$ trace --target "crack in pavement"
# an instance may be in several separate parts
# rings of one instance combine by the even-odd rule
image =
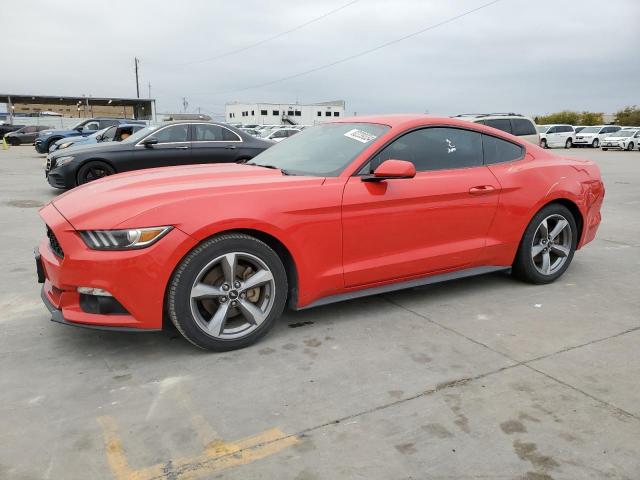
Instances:
[[[338,425],[357,418],[410,402],[417,399],[435,394],[442,391],[463,386],[475,381],[521,366],[528,368],[566,387],[576,391],[588,397],[597,402],[605,405],[619,414],[640,420],[637,416],[590,394],[531,366],[528,363],[551,357],[555,355],[620,336],[639,330],[640,326],[629,329],[604,338],[600,338],[580,345],[568,347],[555,352],[524,361],[518,361],[501,352],[496,350],[481,342],[467,336],[449,327],[442,325],[423,315],[384,297],[383,298],[388,302],[428,321],[439,327],[451,332],[504,357],[513,363],[502,367],[470,377],[462,378],[437,384],[434,388],[428,389],[407,397],[396,400],[300,430],[300,431],[246,447],[240,450],[203,461],[187,465],[171,470],[170,474],[179,476],[193,470],[199,469],[228,457],[237,456],[243,452],[253,450],[294,437],[302,438],[315,431],[334,425]],[[156,477],[151,480],[168,479],[167,473]]]
[[[580,345],[565,348],[555,352],[524,361],[519,361],[506,354],[464,334],[452,328],[435,321],[429,317],[384,296],[382,296],[386,301],[431,323],[445,330],[464,338],[469,341],[500,355],[507,359],[517,363],[513,366],[523,366],[556,382],[606,406],[618,414],[640,420],[639,416],[625,410],[611,403],[597,397],[577,387],[559,379],[549,374],[530,365],[530,363],[544,359],[572,350],[595,344],[604,341],[631,333],[640,330],[640,326],[634,327],[618,333],[605,337],[593,340]]]

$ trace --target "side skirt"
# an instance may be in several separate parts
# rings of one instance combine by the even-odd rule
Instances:
[[[512,267],[502,266],[482,266],[440,274],[432,275],[401,282],[378,286],[350,292],[328,296],[319,299],[306,306],[295,308],[295,310],[302,310],[338,302],[372,295],[376,295],[404,289],[412,288],[437,283],[490,273],[500,271],[510,270]]]

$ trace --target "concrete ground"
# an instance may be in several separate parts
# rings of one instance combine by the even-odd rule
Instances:
[[[545,286],[526,285],[500,273],[286,314],[266,339],[248,349],[222,354],[200,352],[172,331],[156,334],[102,333],[53,324],[40,300],[31,250],[45,232],[36,209],[59,193],[47,186],[42,169],[44,158],[27,146],[0,151],[0,248],[4,274],[0,278],[0,479],[183,479],[202,478],[311,480],[316,479],[640,479],[640,151],[556,150],[557,154],[589,156],[600,164],[607,187],[602,226],[596,240],[576,255],[570,269],[558,282]]]

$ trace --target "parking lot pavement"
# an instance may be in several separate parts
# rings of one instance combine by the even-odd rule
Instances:
[[[45,159],[28,146],[0,150],[0,243],[4,273],[0,278],[0,479],[98,479],[287,478],[298,479],[483,478],[566,479],[637,478],[640,471],[640,285],[640,152],[606,152],[588,149],[556,150],[556,154],[589,156],[600,164],[607,189],[601,229],[596,240],[577,254],[568,272],[556,283],[539,287],[520,283],[501,273],[286,314],[267,338],[251,348],[222,354],[202,353],[172,331],[155,334],[117,334],[76,329],[52,323],[40,299],[31,250],[45,232],[36,210],[60,192],[48,188],[41,168]]]

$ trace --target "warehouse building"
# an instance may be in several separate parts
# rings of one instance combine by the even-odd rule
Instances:
[[[29,117],[46,115],[51,116],[58,116],[68,118],[89,118],[93,117],[126,118],[149,120],[153,118],[155,99],[103,97],[88,97],[84,96],[72,97],[66,96],[32,95],[0,94],[0,104],[5,104],[5,114],[8,120],[15,116]]]
[[[341,100],[310,104],[286,103],[244,103],[234,102],[225,104],[225,121],[234,124],[250,125],[289,124],[312,125],[345,116],[345,102]]]

